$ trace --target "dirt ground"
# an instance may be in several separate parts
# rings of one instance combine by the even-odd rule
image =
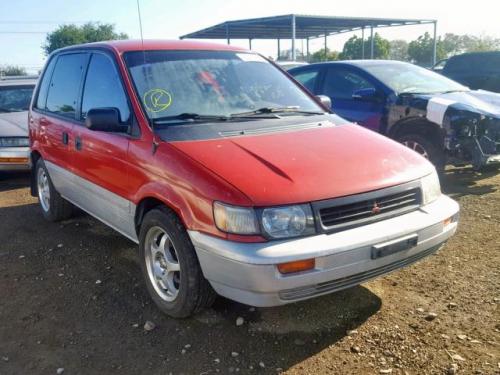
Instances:
[[[0,374],[209,374],[220,373],[363,374],[500,374],[500,175],[492,172],[480,174],[464,168],[449,171],[445,177],[444,190],[461,202],[461,220],[457,235],[437,254],[403,270],[339,293],[279,308],[252,308],[220,298],[212,308],[191,319],[175,320],[162,315],[149,299],[142,278],[134,244],[85,214],[59,224],[44,222],[36,200],[29,196],[28,177],[24,174],[0,175]],[[149,332],[143,328],[146,321],[154,322],[156,327]],[[238,316],[244,319],[243,325],[236,326]]]

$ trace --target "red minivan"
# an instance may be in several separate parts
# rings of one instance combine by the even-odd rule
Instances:
[[[69,218],[75,205],[139,244],[140,259],[148,291],[163,312],[175,317],[185,317],[211,304],[217,294],[252,306],[276,306],[337,291],[408,265],[436,251],[456,231],[459,207],[456,202],[441,194],[438,177],[432,165],[417,153],[387,138],[344,120],[326,110],[320,98],[313,97],[278,67],[256,53],[231,46],[183,41],[117,41],[81,45],[58,50],[50,56],[32,99],[29,118],[32,171],[32,194],[38,196],[43,215],[52,222]]]

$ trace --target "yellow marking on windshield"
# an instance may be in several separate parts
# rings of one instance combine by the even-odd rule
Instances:
[[[143,97],[143,101],[145,106],[147,110],[154,113],[163,111],[167,109],[171,105],[172,101],[172,97],[170,93],[163,89],[155,88],[157,89],[152,89],[146,92]]]

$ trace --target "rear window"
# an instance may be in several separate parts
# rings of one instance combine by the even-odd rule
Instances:
[[[78,97],[83,71],[88,58],[87,54],[79,53],[75,54],[68,54],[59,56],[56,63],[47,97],[46,108],[49,111],[66,117],[74,119],[78,103]]]
[[[25,111],[28,110],[34,86],[30,85],[24,86],[6,86],[4,87],[0,86],[0,113],[5,113]]]

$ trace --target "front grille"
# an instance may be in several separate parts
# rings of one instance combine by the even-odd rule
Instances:
[[[441,245],[437,245],[411,256],[383,266],[367,271],[334,280],[321,283],[315,285],[282,291],[279,294],[281,299],[290,301],[313,297],[319,295],[338,291],[358,285],[366,281],[391,272],[416,262],[438,250]]]
[[[400,215],[416,209],[420,206],[421,200],[421,189],[414,183],[363,194],[320,202],[312,205],[316,208],[317,217],[320,222],[320,230],[328,232],[343,230]]]

